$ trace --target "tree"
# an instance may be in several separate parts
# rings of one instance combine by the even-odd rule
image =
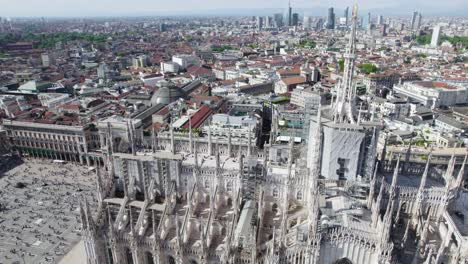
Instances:
[[[95,43],[101,43],[105,42],[110,35],[104,34],[81,33],[75,32],[44,33],[38,34],[30,30],[21,34],[15,35],[10,33],[6,34],[0,34],[0,46],[11,43],[22,41],[31,42],[35,43],[36,47],[45,49],[49,48],[54,47],[56,43],[60,42],[64,42],[80,40]]]
[[[212,46],[211,50],[214,52],[222,52],[226,50],[232,50],[237,49],[229,45],[223,45],[221,46]]]
[[[365,63],[358,66],[359,69],[367,74],[373,73],[379,71],[378,67],[373,64],[369,63]]]
[[[296,46],[303,48],[307,48],[312,49],[316,47],[316,43],[312,40],[308,39],[309,40],[301,40],[299,44]]]
[[[468,36],[456,36],[450,37],[445,35],[441,37],[441,42],[446,41],[450,42],[452,45],[456,45],[460,43],[463,48],[467,49],[468,47]],[[421,35],[416,37],[416,42],[420,45],[426,45],[431,43],[432,35],[433,34],[429,34],[427,35]]]
[[[341,72],[345,71],[344,70],[344,60],[342,59],[338,61],[340,73]]]
[[[432,35],[421,35],[417,36],[415,40],[416,40],[416,42],[420,45],[426,45],[431,43],[431,41]]]

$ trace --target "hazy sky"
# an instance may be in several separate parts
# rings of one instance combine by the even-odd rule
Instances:
[[[0,0],[0,16],[8,17],[21,16],[83,16],[133,14],[133,15],[164,12],[181,13],[187,11],[193,13],[209,10],[224,9],[251,9],[279,8],[287,6],[287,0]],[[353,0],[327,0],[323,1],[303,0],[291,0],[293,7],[302,8],[326,7],[331,6],[341,9],[345,6],[351,6],[356,2],[360,9],[369,10],[367,9],[390,10],[393,12],[410,13],[415,9],[421,10],[422,13],[427,13],[436,14],[439,12],[446,14],[452,12],[460,13],[460,11],[468,12],[468,0]]]

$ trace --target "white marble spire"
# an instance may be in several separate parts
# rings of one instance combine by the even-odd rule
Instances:
[[[309,170],[309,179],[307,184],[309,191],[309,196],[308,200],[310,205],[308,214],[309,228],[309,239],[313,239],[315,236],[317,230],[319,218],[319,195],[320,197],[318,181],[320,176],[320,163],[322,138],[322,134],[321,105],[319,104],[317,116],[317,122],[316,129],[314,137],[315,137],[311,152],[310,151],[311,157],[310,156],[311,162]]]
[[[376,128],[374,128],[370,143],[369,142],[368,151],[366,157],[366,168],[365,175],[367,181],[370,177],[371,177],[374,172],[375,174],[374,166],[375,168],[376,153],[376,149],[377,133]]]
[[[390,232],[392,224],[392,219],[394,208],[395,201],[394,199],[390,201],[389,201],[383,220],[383,229],[381,233],[381,243],[385,244],[388,243],[390,235]]]
[[[100,172],[99,165],[94,169],[96,170],[97,188],[97,197],[99,202],[101,203],[103,200],[103,194],[105,190],[104,189],[103,181]]]
[[[193,135],[192,128],[191,117],[189,117],[189,153],[193,153]]]
[[[371,218],[372,222],[372,226],[375,228],[377,225],[379,218],[381,203],[383,197],[384,191],[384,183],[385,179],[382,177],[380,189],[376,200],[372,207],[372,214]]]
[[[375,187],[377,180],[377,174],[378,166],[375,166],[373,176],[370,183],[369,195],[367,199],[367,207],[370,208],[372,207],[372,203],[374,198],[375,191]]]
[[[248,129],[249,129],[248,136],[248,147],[247,156],[250,156],[251,154],[251,153],[252,149],[251,151],[252,145],[251,147],[252,141],[251,143],[252,139],[252,135],[251,126],[250,123]]]
[[[449,188],[451,182],[453,178],[453,175],[456,163],[456,158],[455,153],[453,153],[448,163],[447,168],[447,169],[444,176],[446,183],[447,188]]]
[[[464,186],[462,186],[463,182],[464,176],[465,165],[467,161],[468,153],[468,151],[465,155],[463,162],[463,163],[457,176],[455,184],[455,188],[458,190]]]
[[[171,151],[174,155],[176,151],[175,146],[174,130],[172,123],[170,125],[170,129],[171,145]]]
[[[211,125],[211,121],[208,126],[208,155],[212,156],[212,140]]]
[[[228,148],[227,153],[228,151],[228,157],[231,157],[232,155],[232,141],[231,128],[229,125],[228,136]]]
[[[424,190],[426,183],[428,175],[430,164],[430,162],[432,158],[432,149],[430,153],[428,156],[426,164],[425,169],[422,176],[420,185],[418,191],[418,196],[422,195],[422,193]]]
[[[397,160],[397,162],[394,171],[392,179],[392,182],[390,187],[389,194],[390,195],[389,200],[393,200],[395,197],[396,195],[397,179],[398,181],[400,163],[400,155]]]
[[[338,85],[336,95],[336,100],[333,107],[333,118],[334,122],[341,123],[356,123],[355,116],[356,116],[355,97],[355,89],[353,85],[354,66],[354,62],[356,57],[355,53],[356,39],[357,15],[357,6],[355,5],[353,9],[353,13],[351,31],[348,44],[344,56],[344,72],[342,80]]]

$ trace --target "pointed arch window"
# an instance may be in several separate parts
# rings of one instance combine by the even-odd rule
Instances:
[[[154,264],[154,260],[153,256],[151,252],[146,252],[147,264]]]
[[[279,192],[278,188],[274,188],[272,194],[272,195],[274,198],[278,198],[279,196]]]
[[[175,257],[169,256],[168,259],[168,263],[171,264],[176,264],[176,262],[174,258]]]
[[[128,264],[132,264],[134,263],[133,260],[133,255],[130,249],[128,247],[126,250],[126,254],[127,262]]]
[[[303,198],[303,192],[300,190],[299,190],[296,195],[297,200],[300,200],[300,202]]]

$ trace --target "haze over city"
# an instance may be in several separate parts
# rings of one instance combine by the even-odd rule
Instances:
[[[285,9],[288,3],[283,0],[261,0],[249,1],[245,0],[233,1],[199,0],[164,1],[160,0],[138,0],[134,1],[116,0],[82,0],[78,1],[70,0],[19,0],[15,1],[1,0],[0,4],[1,8],[0,15],[8,17],[36,17],[49,16],[53,17],[80,16],[104,16],[125,15],[129,16],[160,15],[164,16],[173,15],[264,15],[266,11]],[[355,1],[349,0],[339,1],[335,0],[321,1],[313,1],[298,0],[290,1],[292,5],[309,15],[320,15],[329,6],[335,6],[338,10],[357,3],[361,11],[373,11],[388,15],[404,15],[416,8],[429,15],[463,15],[468,9],[468,1],[462,0],[439,1],[435,0],[416,0],[412,1],[396,0],[376,0],[372,1],[362,0]]]

